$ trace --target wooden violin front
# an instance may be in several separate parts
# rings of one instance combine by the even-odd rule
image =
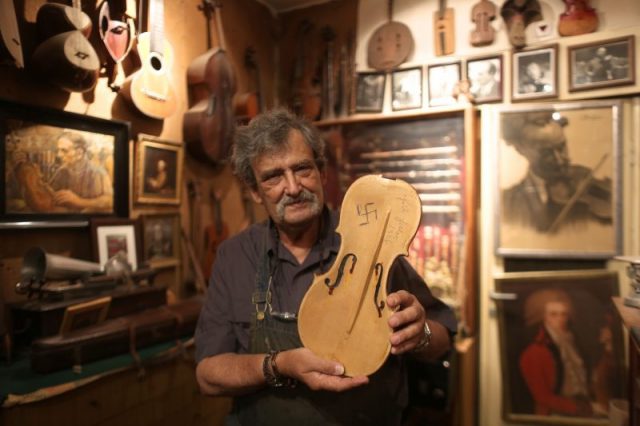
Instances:
[[[298,320],[299,333],[304,346],[323,358],[335,360],[345,365],[345,375],[354,376],[373,374],[385,362],[390,350],[389,338],[392,332],[387,322],[392,312],[386,305],[388,272],[398,255],[408,255],[408,249],[420,223],[421,213],[421,203],[416,191],[405,181],[386,179],[380,176],[368,175],[357,179],[348,190],[343,201],[339,225],[337,231],[341,236],[341,246],[334,265],[328,272],[316,276],[301,304]]]

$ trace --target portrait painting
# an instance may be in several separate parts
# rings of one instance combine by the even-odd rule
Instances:
[[[469,92],[473,98],[473,101],[477,104],[492,102],[501,101],[503,96],[502,83],[502,56],[482,57],[484,58],[469,59],[466,63],[466,74],[470,84]]]
[[[558,93],[557,74],[557,45],[553,45],[548,47],[540,48],[533,50],[517,51],[512,54],[512,100],[517,101],[556,97]]]
[[[625,37],[568,47],[569,79],[569,92],[635,84],[635,50],[634,45],[635,37],[633,35]]]
[[[621,105],[618,101],[590,101],[580,103],[550,104],[505,107],[499,112],[497,146],[496,233],[497,254],[515,257],[545,257],[608,258],[621,252],[621,210],[620,206],[621,182],[620,156],[622,124]]]
[[[395,70],[392,74],[392,107],[393,111],[420,108],[422,105],[422,67],[414,67],[414,68]]]
[[[141,262],[140,249],[140,237],[139,224],[136,220],[130,219],[102,218],[95,218],[90,221],[93,255],[94,260],[104,267],[110,259],[119,256],[128,263],[133,271],[137,270]]]
[[[459,61],[454,63],[433,65],[428,65],[429,106],[442,106],[457,104],[456,93],[456,89],[461,78],[461,65]]]
[[[181,187],[180,182],[182,174],[184,155],[184,149],[180,143],[158,139],[152,136],[140,134],[137,144],[136,173],[135,202],[141,204],[161,204],[175,205],[180,203]]]
[[[0,101],[0,134],[4,143],[0,154],[4,180],[1,191],[1,211],[4,221],[70,221],[89,218],[94,215],[107,215],[126,216],[128,212],[128,123],[105,120],[53,110],[48,110]]]
[[[148,214],[142,215],[144,255],[145,259],[152,261],[154,265],[174,263],[177,261],[180,230],[180,219],[177,213],[160,213],[156,214]]]
[[[381,72],[362,72],[357,74],[356,87],[356,103],[355,108],[356,112],[381,112],[383,109],[384,95],[386,79],[386,74]]]
[[[591,425],[609,425],[610,402],[625,397],[625,355],[623,329],[611,299],[618,294],[618,272],[605,270],[571,271],[506,273],[495,278],[495,289],[500,298],[496,301],[499,333],[503,399],[503,416],[506,421],[520,424]]]

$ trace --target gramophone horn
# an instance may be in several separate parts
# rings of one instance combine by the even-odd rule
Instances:
[[[27,251],[23,258],[23,265],[21,270],[22,284],[35,281],[43,281],[47,279],[56,280],[69,280],[84,277],[102,272],[101,266],[97,263],[85,261],[64,256],[46,253],[42,248],[34,247]]]

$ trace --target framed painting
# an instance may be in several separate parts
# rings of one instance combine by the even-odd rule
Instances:
[[[466,75],[470,85],[469,92],[473,98],[473,101],[477,104],[502,101],[503,93],[502,87],[503,83],[503,62],[502,55],[485,57],[466,60]]]
[[[455,62],[446,64],[428,65],[428,70],[429,106],[441,106],[454,105],[457,103],[456,94],[456,89],[461,78],[461,62]]]
[[[621,164],[620,159],[622,123],[621,103],[617,101],[591,101],[578,103],[552,104],[535,104],[505,107],[498,114],[497,156],[496,214],[496,251],[498,255],[522,257],[609,258],[621,252]]]
[[[618,272],[603,270],[579,271],[509,273],[495,277],[502,377],[503,415],[506,421],[520,424],[551,425],[609,425],[609,403],[623,397],[625,393],[625,356],[622,323],[617,319],[612,297],[618,294]]]
[[[401,110],[422,108],[422,67],[415,67],[413,68],[403,69],[397,70],[392,73],[392,108],[394,111]]]
[[[157,214],[145,214],[141,216],[142,220],[143,246],[145,260],[152,262],[154,266],[170,266],[176,264],[179,256],[178,249],[180,242],[180,217],[178,213],[159,213]]]
[[[69,306],[65,309],[63,318],[59,330],[59,334],[64,334],[89,326],[98,324],[102,322],[106,319],[112,298],[108,296]]]
[[[180,204],[181,188],[181,180],[184,161],[184,149],[181,143],[163,140],[149,135],[140,134],[137,143],[137,150],[135,166],[135,183],[134,202],[138,204],[174,205]]]
[[[557,62],[557,45],[549,46],[533,50],[515,51],[512,55],[512,100],[517,101],[557,97],[558,93]]]
[[[568,47],[569,81],[569,92],[597,89],[631,84],[635,84],[635,61],[634,34],[625,37]]]
[[[141,249],[139,224],[138,221],[131,219],[92,219],[90,223],[93,253],[93,257],[95,261],[104,266],[108,260],[117,255],[124,255],[126,259],[133,271],[137,270],[141,263],[142,258],[140,254]]]
[[[128,159],[129,123],[104,119],[5,101],[0,101],[0,137],[3,142],[0,152],[0,167],[4,181],[0,188],[0,222],[3,227],[20,226],[86,226],[92,216],[128,216],[128,204],[129,168]]]
[[[386,79],[386,74],[382,72],[362,72],[357,74],[356,87],[356,99],[355,112],[381,112],[383,109],[384,96]]]

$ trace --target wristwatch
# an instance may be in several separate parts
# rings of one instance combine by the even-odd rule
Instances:
[[[272,351],[266,355],[263,361],[262,368],[265,379],[268,386],[276,388],[283,387],[288,387],[292,388],[296,386],[297,382],[295,379],[281,375],[277,369],[276,358],[280,351]]]
[[[419,343],[414,347],[413,351],[416,352],[421,350],[424,348],[428,347],[431,341],[432,337],[432,333],[429,326],[427,321],[425,320],[424,324],[423,335]]]

